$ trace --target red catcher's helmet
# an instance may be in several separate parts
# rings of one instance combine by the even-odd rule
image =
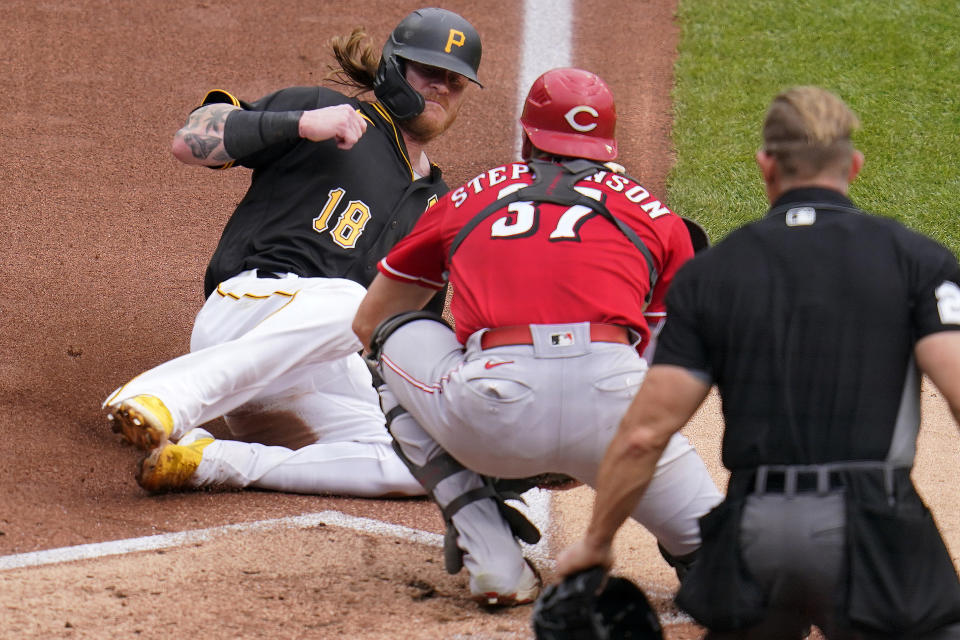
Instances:
[[[527,96],[520,120],[523,129],[533,146],[550,154],[604,161],[613,160],[617,155],[617,144],[614,136],[616,113],[612,93],[604,81],[593,73],[575,68],[558,68],[544,73],[533,83]]]

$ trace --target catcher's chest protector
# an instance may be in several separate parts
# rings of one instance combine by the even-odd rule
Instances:
[[[617,227],[642,254],[648,266],[650,285],[646,297],[646,304],[650,301],[656,281],[659,275],[651,252],[631,228],[611,213],[602,200],[595,200],[575,190],[574,186],[580,181],[603,169],[602,165],[589,160],[575,159],[558,163],[542,160],[531,160],[527,161],[534,175],[533,183],[493,202],[473,217],[457,234],[452,242],[447,258],[447,264],[451,263],[454,254],[465,239],[477,226],[490,216],[516,201],[544,202],[572,207],[578,205],[586,207],[594,211]]]

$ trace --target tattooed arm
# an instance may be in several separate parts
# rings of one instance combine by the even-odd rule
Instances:
[[[171,149],[174,156],[183,163],[207,166],[221,166],[233,160],[224,149],[223,140],[224,125],[228,114],[240,108],[229,104],[215,103],[198,108],[191,113],[185,125],[175,134]]]
[[[366,120],[349,104],[336,105],[308,111],[252,112],[235,113],[240,109],[230,104],[213,103],[193,111],[184,127],[175,134],[172,147],[173,155],[183,163],[217,167],[277,143],[294,141],[302,137],[315,142],[332,139],[340,149],[350,149],[366,131]],[[229,148],[236,157],[229,152],[224,142],[225,132],[229,129]],[[227,117],[235,114],[228,126]]]

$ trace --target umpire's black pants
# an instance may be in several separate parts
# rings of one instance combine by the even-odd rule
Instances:
[[[769,493],[748,495],[741,523],[740,540],[744,563],[770,598],[768,616],[759,625],[737,632],[709,632],[705,640],[799,640],[805,637],[812,624],[817,626],[829,640],[892,640],[891,636],[866,634],[852,627],[843,610],[846,584],[845,509],[843,490],[824,494],[812,493]],[[960,640],[960,624],[951,626],[910,640]]]

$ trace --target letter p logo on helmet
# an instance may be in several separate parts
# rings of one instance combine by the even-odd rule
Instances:
[[[447,54],[451,52],[453,46],[462,47],[466,41],[465,35],[462,31],[455,29],[449,29],[448,39],[444,50]]]

